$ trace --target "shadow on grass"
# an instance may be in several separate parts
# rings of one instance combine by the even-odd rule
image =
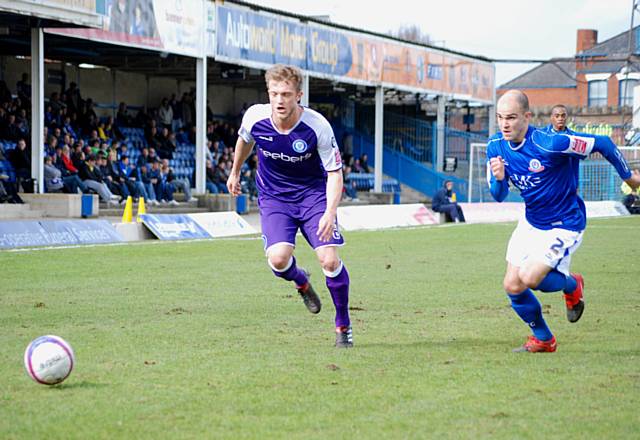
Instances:
[[[504,346],[509,346],[513,344],[513,339],[498,339],[476,338],[454,338],[445,340],[443,339],[429,339],[428,337],[423,340],[417,340],[402,342],[398,341],[359,343],[357,347],[368,348],[400,348],[404,349],[409,348],[440,348],[463,347],[486,351],[487,346],[493,346],[497,347]]]
[[[58,384],[50,387],[53,389],[60,390],[60,391],[77,389],[95,389],[104,388],[110,385],[109,384],[84,381],[79,382],[75,382],[71,381],[73,382]]]

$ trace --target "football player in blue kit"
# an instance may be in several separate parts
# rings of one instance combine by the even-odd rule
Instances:
[[[487,178],[492,196],[499,203],[506,198],[510,184],[518,188],[525,203],[525,217],[520,220],[509,241],[506,258],[507,266],[503,284],[515,312],[531,329],[533,333],[522,346],[513,350],[525,352],[555,352],[557,346],[555,338],[544,320],[540,304],[531,289],[546,292],[563,291],[567,310],[567,319],[571,322],[578,322],[584,310],[584,280],[582,275],[569,273],[571,256],[580,246],[586,224],[586,212],[584,203],[578,195],[575,168],[575,160],[584,159],[592,153],[599,153],[614,166],[621,178],[632,188],[640,187],[640,174],[638,170],[631,171],[620,152],[609,137],[578,133],[572,134],[544,132],[529,125],[531,115],[527,96],[519,90],[509,90],[497,102],[497,118],[501,132],[490,139],[487,145]]]

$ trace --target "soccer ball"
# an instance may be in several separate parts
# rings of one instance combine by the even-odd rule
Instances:
[[[74,354],[70,345],[63,339],[57,336],[51,335],[46,335],[33,340],[26,349],[24,356],[24,362],[26,370],[30,377],[35,381],[41,384],[52,385],[60,383],[66,379],[72,371],[74,364]]]

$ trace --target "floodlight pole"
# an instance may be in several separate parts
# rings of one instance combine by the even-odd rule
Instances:
[[[205,172],[206,159],[205,150],[207,147],[206,128],[207,122],[206,118],[207,112],[206,98],[207,96],[207,58],[205,53],[203,56],[196,59],[196,162],[195,185],[196,193],[201,194],[205,193],[205,181],[206,177]]]
[[[309,75],[305,73],[304,75],[303,73],[302,92],[303,92],[302,97],[300,103],[300,105],[307,107],[309,106],[309,83],[310,79]]]
[[[442,95],[437,97],[437,105],[436,126],[437,130],[436,137],[437,141],[436,146],[436,162],[434,165],[435,170],[439,172],[444,172],[445,137],[446,115],[446,97]]]
[[[384,115],[384,89],[381,85],[376,87],[375,98],[375,140],[374,161],[375,165],[374,174],[374,192],[382,192],[383,160],[383,137]]]
[[[44,164],[43,166],[44,154],[43,129],[44,123],[44,49],[43,32],[42,28],[32,28],[31,31],[31,143],[31,177],[37,179],[37,187],[34,187],[34,192],[41,193],[45,193],[44,170]]]

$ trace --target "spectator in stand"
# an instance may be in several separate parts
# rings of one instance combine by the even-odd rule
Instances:
[[[70,156],[70,147],[65,145],[66,146],[62,146],[60,154],[56,154],[56,160],[55,165],[61,172],[63,182],[66,192],[71,193],[77,193],[78,189],[83,193],[87,191],[87,187],[78,176],[78,169],[74,166]]]
[[[61,121],[58,119],[61,109],[66,105],[60,101],[59,94],[58,92],[54,92],[50,95],[49,104],[52,110],[52,114],[56,125],[60,125]]]
[[[98,124],[97,135],[100,140],[105,141],[109,139],[109,137],[106,132],[105,129],[105,122],[99,122]]]
[[[13,114],[9,114],[7,120],[7,126],[3,135],[3,139],[8,141],[17,142],[19,138],[24,138],[25,134],[21,128],[16,120],[16,116]]]
[[[162,133],[157,137],[158,141],[157,146],[157,152],[161,159],[173,159],[173,153],[177,147],[175,143],[175,137],[172,139],[168,128],[162,128]]]
[[[16,147],[9,152],[9,159],[14,169],[16,176],[16,186],[18,189],[21,185],[24,191],[25,192],[33,193],[33,181],[31,178],[31,152],[29,148],[27,148],[26,141],[22,138],[18,139]]]
[[[23,200],[19,197],[15,183],[10,181],[10,176],[6,174],[0,172],[0,203],[23,204]]]
[[[361,164],[360,159],[354,159],[353,164],[352,171],[356,173],[364,173],[364,170]]]
[[[152,174],[150,171],[151,165],[149,164],[145,164],[138,168],[138,175],[145,189],[147,196],[146,201],[153,205],[158,205],[157,196],[156,196],[154,184]]]
[[[224,172],[222,171],[209,160],[206,160],[206,186],[208,191],[212,194],[224,193],[228,193],[226,186],[226,180],[224,180]]]
[[[58,145],[58,140],[54,136],[50,136],[47,142],[44,147],[44,151],[45,155],[54,156],[57,148],[62,147]]]
[[[77,139],[78,137],[76,133],[76,132],[71,123],[71,116],[67,115],[64,120],[62,128],[62,133],[63,133],[72,137],[70,138]]]
[[[82,108],[82,104],[83,102],[80,93],[80,91],[75,82],[71,82],[68,89],[65,92],[67,109],[71,112],[79,112]]]
[[[154,126],[150,126],[148,134],[146,138],[148,147],[150,148],[154,148],[159,155],[162,148],[161,140],[156,127]]]
[[[12,96],[11,92],[6,83],[4,80],[0,80],[0,103],[7,103],[12,101]]]
[[[110,175],[113,182],[119,186],[120,195],[122,195],[123,201],[135,191],[134,183],[129,183],[126,173],[123,173],[117,158],[117,151],[113,148],[108,151],[107,161],[108,175]]]
[[[158,117],[161,128],[165,128],[170,131],[172,127],[173,117],[173,110],[169,103],[168,98],[163,98],[160,106],[158,110]]]
[[[84,149],[78,141],[74,146],[73,153],[72,151],[71,157],[72,163],[75,168],[79,171],[86,158],[85,156]]]
[[[26,105],[30,105],[31,93],[31,86],[28,82],[28,73],[22,73],[21,80],[17,82],[16,86],[17,94],[18,98],[23,101]]]
[[[174,191],[179,190],[185,195],[185,201],[190,202],[195,202],[198,200],[196,198],[192,197],[190,184],[187,179],[177,179],[174,174],[172,169],[169,165],[169,159],[162,159],[162,172],[166,177],[166,181],[169,185],[173,187]]]
[[[47,103],[44,115],[44,123],[45,127],[53,126],[55,123],[55,117],[53,113],[52,107],[49,103],[48,105]]]
[[[140,154],[137,159],[136,164],[137,167],[142,167],[140,166],[145,165],[150,162],[149,157],[149,149],[145,147],[143,147]]]
[[[150,167],[149,174],[150,181],[153,186],[157,201],[161,203],[166,203],[171,200],[173,200],[173,190],[168,188],[167,189],[166,176],[163,176],[161,169],[161,162],[159,159],[148,163],[147,167]]]
[[[125,137],[116,125],[112,116],[109,116],[105,123],[105,132],[110,139],[119,141],[125,139]]]
[[[53,165],[52,157],[49,156],[45,156],[44,161],[44,169],[43,169],[45,184],[45,191],[51,193],[62,192],[64,188],[61,171]]]
[[[136,202],[140,197],[144,197],[147,201],[148,196],[138,174],[138,169],[135,164],[131,164],[127,155],[122,155],[119,162],[120,174],[125,177],[130,193]]]
[[[346,165],[343,168],[343,173],[344,189],[346,198],[351,201],[358,202],[359,200],[357,194],[356,183],[352,180],[350,176],[351,172],[351,168]]]
[[[107,153],[104,154],[100,153],[97,157],[98,166],[102,175],[104,182],[112,193],[120,197],[119,203],[122,204],[126,202],[126,199],[129,194],[128,188],[125,183],[121,183],[117,174],[114,177],[113,169],[107,158]]]
[[[171,131],[174,133],[178,131],[178,129],[182,127],[182,121],[181,104],[177,101],[175,93],[170,96],[169,104],[172,109],[173,117]]]
[[[152,163],[156,161],[161,161],[161,160],[157,154],[155,148],[152,148],[152,147],[148,149],[149,151],[149,155],[147,159],[148,164],[149,163]]]
[[[86,161],[82,163],[79,171],[79,175],[85,185],[98,193],[102,201],[111,204],[119,198],[111,192],[105,183],[99,168],[96,163],[97,159],[95,155],[92,154],[87,157]]]
[[[123,143],[118,147],[113,147],[116,149],[119,161],[120,159],[121,161],[123,156],[128,156],[129,154],[128,149],[128,145],[124,143]]]
[[[360,165],[363,173],[371,173],[370,166],[369,168],[368,162],[368,158],[367,154],[362,154],[360,158]]]
[[[125,102],[120,102],[116,116],[116,125],[119,127],[129,127],[133,125],[133,118],[129,113]]]
[[[457,223],[460,222],[465,222],[465,218],[461,207],[457,203],[457,197],[455,191],[453,191],[453,182],[447,179],[444,183],[443,188],[437,191],[432,200],[432,208],[435,212],[444,213],[448,219]]]
[[[182,116],[183,126],[190,128],[193,124],[194,121],[193,116],[191,97],[188,93],[184,93],[182,97],[181,104],[181,112]]]

